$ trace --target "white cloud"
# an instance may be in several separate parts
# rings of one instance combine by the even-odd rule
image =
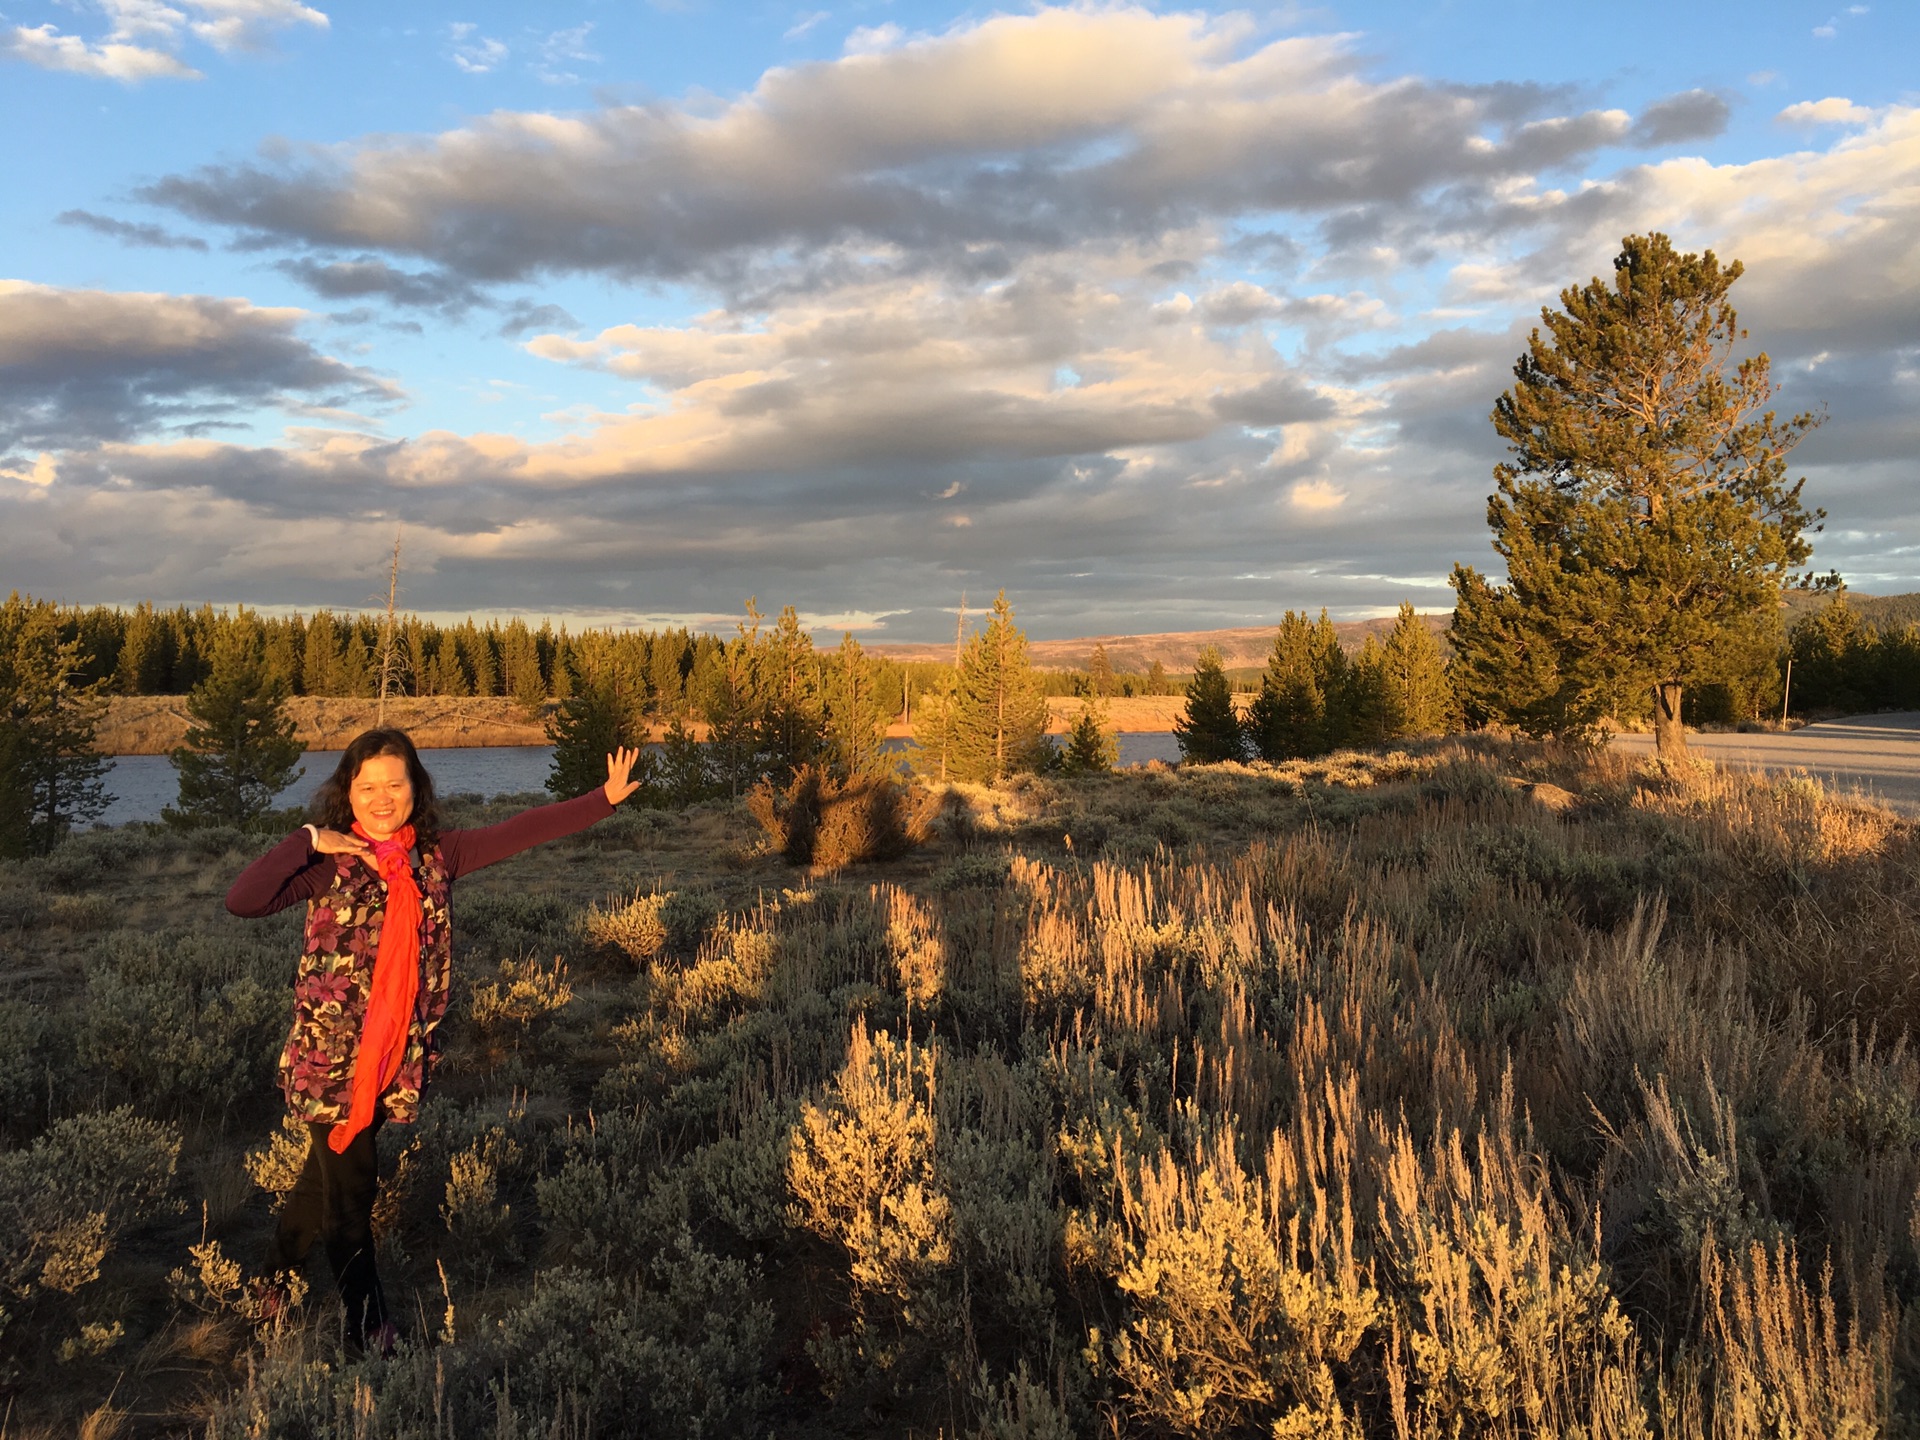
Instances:
[[[853,56],[880,54],[898,47],[905,38],[905,33],[898,24],[886,23],[875,27],[856,27],[846,38],[843,48],[846,55]]]
[[[296,334],[304,311],[257,307],[238,299],[60,288],[0,280],[0,457],[26,449],[69,447],[220,426],[241,411],[261,406],[338,408],[346,399],[394,400],[398,393],[390,384],[316,351]]]
[[[1818,101],[1801,101],[1786,107],[1775,117],[1780,122],[1799,125],[1822,125],[1827,124],[1860,125],[1870,123],[1875,117],[1875,112],[1841,97],[1829,97]]]
[[[328,29],[328,16],[295,0],[178,0],[179,7],[156,0],[99,0],[98,8],[110,24],[106,35],[97,41],[58,32],[51,24],[0,31],[0,55],[47,69],[131,83],[153,78],[200,79],[203,73],[182,61],[176,53],[189,35],[223,53],[264,48],[272,33],[296,24]]]
[[[1348,495],[1338,487],[1327,480],[1311,480],[1295,484],[1289,491],[1289,499],[1296,509],[1315,514],[1336,510],[1345,504]]]
[[[458,68],[470,74],[487,74],[508,57],[508,49],[503,42],[477,34],[477,26],[467,22],[455,22],[449,26],[450,46],[450,58]]]
[[[354,146],[165,178],[142,192],[151,200],[265,240],[419,254],[480,280],[589,269],[631,278],[703,278],[744,286],[791,281],[767,271],[773,256],[787,272],[818,263],[978,266],[1006,253],[1057,248],[1094,234],[1148,234],[1238,215],[1346,213],[1346,226],[1446,193],[1445,219],[1495,203],[1502,189],[1620,142],[1633,128],[1620,110],[1557,114],[1555,93],[1526,85],[1472,92],[1414,80],[1371,81],[1341,38],[1284,38],[1250,49],[1234,24],[1134,10],[1055,9],[991,19],[935,37],[888,37],[886,49],[768,71],[751,93],[715,110],[701,104],[610,107],[580,115],[499,112],[438,136],[381,138]],[[1712,105],[1675,109],[1667,123],[1699,127]]]
[[[129,83],[155,78],[198,79],[202,74],[164,50],[112,41],[90,43],[79,37],[57,33],[49,23],[36,27],[16,27],[0,38],[0,56],[19,60],[40,68]]]
[[[585,22],[577,26],[552,32],[539,42],[535,73],[542,81],[552,84],[578,83],[580,76],[570,67],[598,62],[602,56],[588,48],[587,41],[594,27],[593,22]]]
[[[784,38],[791,40],[800,39],[831,17],[831,11],[817,10],[801,16],[784,32]]]
[[[331,24],[327,15],[295,0],[181,0],[197,16],[189,27],[196,36],[222,51],[263,49],[275,31],[298,25],[327,30]]]

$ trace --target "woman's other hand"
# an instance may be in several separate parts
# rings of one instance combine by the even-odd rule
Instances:
[[[637,791],[639,785],[630,779],[630,773],[640,754],[639,748],[622,748],[607,756],[608,779],[602,789],[610,805],[617,805]]]
[[[313,833],[313,849],[320,854],[351,854],[366,858],[371,858],[371,847],[357,835],[315,826]]]

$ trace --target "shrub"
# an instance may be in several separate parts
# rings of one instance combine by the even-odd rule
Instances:
[[[692,955],[714,926],[721,913],[718,901],[705,891],[694,889],[672,891],[662,897],[659,914],[660,921],[665,931],[668,952],[680,955]]]
[[[540,1273],[530,1296],[469,1337],[459,1305],[449,1303],[437,1345],[404,1345],[390,1358],[373,1357],[345,1368],[298,1327],[273,1338],[248,1364],[244,1384],[214,1406],[203,1430],[208,1440],[295,1440],[352,1435],[419,1437],[484,1434],[530,1440],[560,1435],[661,1435],[703,1440],[762,1434],[773,1397],[765,1377],[774,1313],[757,1294],[753,1267],[705,1252],[682,1230],[669,1248],[635,1274],[612,1276],[565,1268]]]
[[[647,895],[636,895],[633,900],[617,908],[603,909],[597,905],[590,910],[584,923],[585,936],[595,945],[620,951],[633,961],[644,962],[661,953],[669,940],[663,912],[668,896],[655,893]]]
[[[59,1296],[69,1296],[98,1279],[108,1258],[128,1227],[159,1211],[172,1185],[181,1142],[171,1127],[138,1118],[128,1108],[85,1114],[56,1122],[27,1149],[0,1153],[0,1381],[5,1381],[36,1340],[47,1341],[55,1331]]]
[[[535,1186],[548,1258],[564,1264],[602,1272],[627,1271],[643,1267],[684,1219],[683,1195],[666,1197],[667,1223],[661,1224],[662,1203],[654,1203],[656,1181],[660,1178],[657,1132],[642,1113],[615,1109],[595,1115],[588,1124],[569,1124],[564,1137],[563,1159],[558,1170],[539,1179]]]
[[[503,1180],[521,1166],[524,1157],[517,1142],[504,1128],[494,1127],[478,1137],[463,1150],[451,1156],[439,1217],[456,1243],[455,1254],[470,1264],[490,1267],[496,1258],[511,1258],[516,1252],[512,1231],[512,1206],[500,1196]]]
[[[838,1246],[847,1256],[856,1304],[880,1312],[917,1312],[923,1326],[933,1319],[951,1262],[951,1205],[933,1177],[934,1123],[932,1105],[937,1046],[897,1041],[885,1031],[871,1036],[863,1022],[852,1029],[846,1064],[826,1097],[803,1108],[787,1171],[795,1202],[792,1220]]]
[[[931,885],[937,892],[946,893],[971,889],[998,889],[1007,885],[1014,858],[1008,852],[980,850],[963,853],[936,872]]]
[[[243,1163],[247,1174],[259,1188],[277,1197],[287,1195],[292,1190],[306,1162],[312,1141],[307,1124],[288,1112],[282,1116],[280,1128],[245,1155]]]
[[[49,912],[49,899],[40,889],[8,881],[0,886],[0,930],[22,932],[33,928],[44,922]]]
[[[107,1080],[110,1088],[149,1111],[169,1115],[222,1110],[245,1099],[269,1095],[274,1068],[290,1014],[289,959],[280,945],[255,942],[229,930],[153,935],[120,930],[105,939],[88,963],[86,1008],[77,1046],[82,1065]]]
[[[514,890],[464,896],[454,910],[455,952],[488,961],[515,958],[531,953],[550,956],[569,953],[580,934],[577,913],[565,901],[553,895]]]
[[[925,841],[927,828],[910,811],[907,790],[889,776],[868,774],[842,780],[821,766],[802,766],[783,794],[764,778],[748,795],[748,808],[764,830],[773,849],[794,864],[811,864],[829,872],[851,864],[895,858]]]
[[[657,966],[652,970],[656,1006],[678,1015],[683,1022],[693,1018],[707,1021],[722,1009],[758,998],[767,982],[776,953],[772,935],[750,922],[723,921],[700,947],[693,962],[676,973]]]
[[[1331,1440],[1360,1440],[1360,1428],[1337,1394],[1336,1380],[1381,1314],[1380,1296],[1361,1279],[1349,1246],[1303,1244],[1299,1226],[1284,1230],[1273,1222],[1281,1212],[1264,1182],[1243,1173],[1229,1148],[1185,1165],[1164,1154],[1139,1168],[1126,1191],[1115,1283],[1132,1304],[1132,1314],[1112,1345],[1112,1364],[1138,1411],[1152,1423],[1191,1435],[1238,1434],[1255,1416],[1267,1418],[1275,1436],[1324,1436]]]
[[[0,1129],[21,1133],[30,1132],[33,1117],[43,1121],[50,1117],[56,1092],[64,1092],[73,1067],[71,1037],[62,1021],[49,1013],[49,1006],[16,999],[0,999]]]
[[[504,960],[500,963],[498,981],[473,988],[470,1005],[472,1017],[477,1027],[492,1037],[502,1032],[527,1030],[537,1022],[559,1014],[574,998],[565,962],[558,958],[546,968],[531,957],[522,961]]]
[[[500,1361],[512,1378],[519,1403],[536,1414],[557,1413],[565,1406],[578,1413],[649,1420],[646,1433],[712,1438],[753,1433],[772,1397],[763,1375],[773,1324],[772,1307],[753,1295],[754,1270],[744,1262],[718,1258],[702,1249],[682,1229],[671,1246],[636,1276],[621,1278],[565,1269],[542,1273],[529,1300],[504,1317],[499,1340]],[[594,1337],[590,1347],[579,1343],[583,1333]]]

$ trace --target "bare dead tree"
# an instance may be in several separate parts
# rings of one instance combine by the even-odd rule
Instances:
[[[401,535],[397,528],[391,561],[380,647],[379,670],[380,680],[377,706],[376,725],[384,728],[386,702],[400,662],[396,641],[397,580],[401,554]]]

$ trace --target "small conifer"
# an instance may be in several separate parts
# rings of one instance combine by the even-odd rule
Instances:
[[[1184,715],[1175,722],[1174,731],[1185,763],[1213,763],[1244,760],[1246,753],[1246,735],[1234,707],[1231,690],[1218,649],[1210,645],[1199,653],[1194,674],[1186,690],[1187,703]]]
[[[877,667],[849,631],[828,664],[825,695],[826,743],[833,769],[841,778],[885,774],[892,768],[884,742],[890,715],[879,699]]]
[[[621,748],[642,746],[646,736],[636,708],[610,669],[584,680],[546,721],[546,733],[555,750],[545,788],[558,797],[571,798],[586,793],[606,780],[606,756]],[[652,790],[657,762],[651,753],[643,750],[632,774],[644,794]]]
[[[178,803],[162,813],[173,824],[247,824],[266,814],[276,796],[304,772],[296,765],[306,746],[295,738],[293,723],[287,712],[285,680],[268,671],[254,635],[235,625],[222,632],[211,653],[209,674],[193,689],[186,704],[192,721],[182,745],[169,758],[179,777]]]
[[[1061,750],[1060,767],[1064,773],[1072,775],[1110,772],[1118,759],[1117,736],[1106,727],[1106,708],[1090,695],[1084,701]]]

